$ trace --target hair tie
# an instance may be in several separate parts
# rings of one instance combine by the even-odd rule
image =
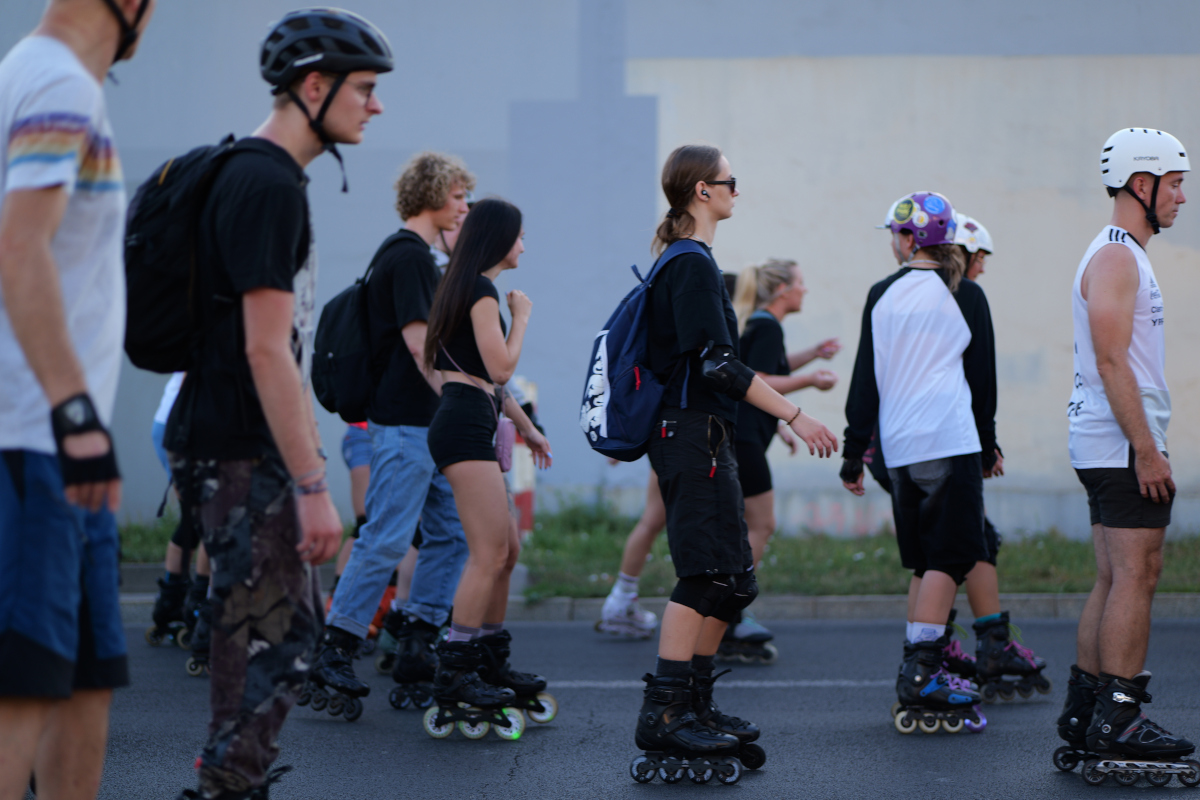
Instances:
[[[687,211],[684,209],[670,208],[666,215],[669,218],[677,218],[683,215]]]

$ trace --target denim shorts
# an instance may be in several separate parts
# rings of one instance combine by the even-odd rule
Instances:
[[[118,533],[114,515],[106,510],[91,514],[66,502],[57,456],[22,450],[4,450],[0,456],[0,697],[70,698],[73,689],[106,689],[129,685],[126,645],[120,613],[118,586]]]
[[[342,441],[342,453],[344,461],[348,469],[352,470],[356,468],[370,465],[372,453],[372,439],[368,430],[352,425],[348,425]]]

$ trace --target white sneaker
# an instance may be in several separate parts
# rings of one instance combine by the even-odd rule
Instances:
[[[646,639],[653,635],[657,627],[657,617],[654,613],[641,608],[636,594],[630,595],[614,590],[606,599],[602,611],[601,619],[596,623],[595,628],[598,632],[606,632],[631,638]]]

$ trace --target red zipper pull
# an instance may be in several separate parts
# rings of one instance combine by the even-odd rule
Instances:
[[[661,438],[667,438],[667,421],[664,419],[662,422],[661,434]]]
[[[717,469],[717,459],[714,457],[712,460],[712,465],[709,476],[710,479],[714,477]]]
[[[640,382],[641,384],[640,375],[640,371],[639,367],[635,366],[635,382],[636,380],[635,391],[640,390]]]

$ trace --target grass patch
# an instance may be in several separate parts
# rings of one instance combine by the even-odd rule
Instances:
[[[128,523],[120,526],[121,558],[122,562],[139,563],[161,562],[164,557],[167,545],[175,531],[179,520],[178,514],[172,510],[168,510],[163,517],[154,519],[147,523]],[[344,527],[344,538],[352,534],[355,526],[352,522]]]

